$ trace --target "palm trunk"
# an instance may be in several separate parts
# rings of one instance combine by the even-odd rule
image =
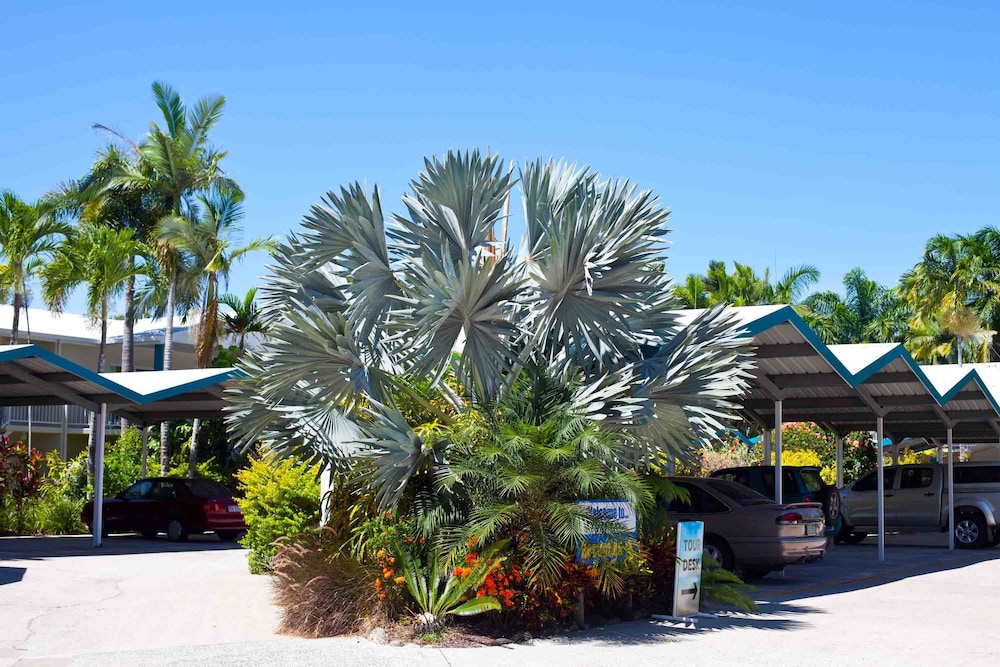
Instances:
[[[201,420],[196,417],[193,421],[189,452],[189,456],[188,477],[192,478],[196,477],[197,454],[198,444],[198,440],[201,424]]]
[[[135,258],[131,257],[129,261],[129,276],[126,281],[124,299],[125,306],[124,325],[121,359],[121,372],[134,372],[134,316],[135,280],[134,272]],[[129,426],[128,420],[123,418],[121,422],[121,432],[123,433]]]
[[[210,275],[201,312],[198,339],[196,347],[197,367],[206,368],[210,365],[214,351],[216,335],[216,308],[213,308],[213,300],[216,296],[214,286],[214,276]],[[192,428],[192,432],[189,449],[189,457],[188,476],[192,478],[196,477],[196,469],[198,449],[198,441],[201,425],[201,419],[194,418]]]
[[[13,306],[14,310],[11,331],[10,344],[14,345],[18,344],[18,338],[20,314],[23,302],[23,294],[15,291],[13,298]]]
[[[167,319],[164,338],[163,370],[170,370],[172,353],[173,337],[173,326],[177,278],[176,272],[172,272],[169,281],[167,297],[166,314]],[[166,475],[169,463],[169,422],[161,422],[160,427],[160,475]]]
[[[101,335],[97,368],[97,372],[102,373],[105,367],[107,340],[108,318],[108,305],[107,298],[102,300],[101,313]],[[87,453],[88,451],[88,474],[92,480],[95,470],[94,463],[95,459],[96,439],[96,432],[97,420],[99,417],[98,413],[92,412],[90,417]]]
[[[957,335],[957,361],[959,366],[961,366],[963,362],[963,341],[961,335]]]

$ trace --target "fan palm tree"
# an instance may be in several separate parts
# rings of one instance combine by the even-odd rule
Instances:
[[[829,291],[812,294],[804,302],[804,318],[825,343],[875,343],[898,342],[905,340],[907,335],[909,311],[906,302],[896,290],[884,287],[867,277],[862,269],[856,268],[845,274],[843,281],[845,296]]]
[[[187,254],[204,275],[204,290],[201,296],[200,318],[195,347],[197,368],[210,367],[219,340],[220,326],[219,306],[220,286],[227,287],[231,268],[250,252],[273,249],[274,241],[270,238],[258,238],[240,246],[237,239],[242,230],[241,223],[244,216],[242,192],[236,191],[217,190],[198,196],[200,215],[196,218],[167,218],[157,226],[156,239],[159,244]],[[197,445],[201,422],[197,417],[193,425],[189,451],[189,475],[194,477],[197,458]]]
[[[170,221],[177,225],[192,217],[186,209],[192,196],[218,187],[238,192],[239,188],[222,170],[221,163],[227,152],[211,147],[209,134],[221,117],[225,106],[225,98],[221,96],[201,98],[190,110],[183,102],[176,90],[162,82],[153,82],[151,90],[163,117],[163,127],[153,122],[147,135],[136,148],[139,158],[139,167],[119,176],[114,182],[118,184],[146,187],[162,194],[168,203],[169,213],[158,224]],[[184,262],[176,247],[168,243],[153,243],[153,250],[166,284],[164,315],[166,319],[163,368],[169,370],[172,362],[174,319],[176,313],[178,285]],[[169,452],[168,423],[161,425],[161,473],[165,474]],[[102,124],[95,127],[111,131]]]
[[[412,491],[411,481],[443,465],[452,444],[408,423],[394,397],[421,404],[447,427],[470,410],[513,397],[529,402],[525,388],[550,383],[559,391],[568,411],[612,435],[619,444],[609,466],[619,470],[676,455],[688,456],[698,439],[715,440],[735,415],[753,363],[747,340],[729,310],[714,307],[683,326],[674,313],[673,289],[660,264],[668,214],[651,192],[565,163],[535,161],[520,168],[525,234],[519,255],[492,240],[515,176],[497,158],[475,152],[430,159],[403,199],[405,210],[387,231],[378,187],[369,195],[359,182],[331,193],[305,216],[300,234],[291,236],[275,255],[277,262],[261,289],[263,310],[272,323],[260,349],[248,351],[241,364],[246,374],[232,393],[227,425],[245,448],[261,440],[274,455],[298,454],[343,470],[362,457],[370,460],[370,481],[383,507],[394,507]],[[428,400],[415,388],[429,382],[445,401]]]
[[[71,229],[69,225],[59,220],[56,214],[57,208],[51,201],[43,200],[30,204],[23,201],[10,191],[1,191],[0,196],[0,293],[6,298],[6,294],[12,294],[13,318],[11,329],[10,344],[18,344],[20,314],[25,305],[31,280],[52,256]]]
[[[242,358],[246,349],[247,336],[254,334],[262,334],[266,332],[266,324],[261,311],[255,301],[257,288],[250,288],[243,298],[233,294],[223,294],[219,300],[220,304],[229,308],[231,312],[222,312],[224,332],[230,336],[235,336],[238,340],[238,351],[237,358]]]
[[[100,340],[97,373],[105,370],[108,323],[113,303],[124,291],[129,279],[146,273],[146,263],[149,257],[148,247],[136,240],[132,229],[115,229],[106,226],[84,223],[59,248],[50,262],[42,269],[43,285],[43,297],[48,307],[57,312],[61,312],[73,290],[82,285],[86,290],[87,314],[100,323]],[[93,460],[96,414],[92,414],[88,444],[89,470],[93,473]]]

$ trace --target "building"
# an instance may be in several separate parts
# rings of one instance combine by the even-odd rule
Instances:
[[[31,443],[32,448],[45,452],[56,449],[64,459],[74,457],[86,449],[90,424],[90,412],[78,406],[27,406],[1,407],[0,428],[14,439]],[[47,310],[30,308],[21,313],[18,339],[20,344],[33,343],[92,371],[97,369],[100,338],[100,324],[85,316],[69,313],[56,314]],[[134,351],[135,370],[163,370],[165,319],[144,319],[135,322]],[[174,340],[171,366],[175,369],[195,368],[194,339],[196,332],[196,316],[187,320],[175,319]],[[111,320],[109,324],[105,372],[121,371],[121,352],[124,324],[123,320]],[[13,306],[3,304],[0,308],[0,344],[8,344],[13,316]],[[107,431],[109,436],[117,435],[120,429],[117,418],[109,417]]]

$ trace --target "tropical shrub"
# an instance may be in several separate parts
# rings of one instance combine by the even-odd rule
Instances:
[[[320,517],[320,487],[318,479],[319,467],[292,459],[277,461],[259,456],[251,456],[248,467],[238,473],[239,489],[243,495],[239,502],[248,529],[240,543],[249,549],[248,561],[251,572],[262,573],[270,570],[272,559],[276,552],[275,541],[280,538],[294,536],[309,528],[318,526]]]
[[[35,501],[40,491],[42,455],[36,450],[32,451],[22,442],[14,442],[5,434],[0,434],[0,532],[13,532],[20,535],[27,530],[33,532],[36,522],[36,512]]]
[[[725,443],[713,448],[705,448],[700,453],[700,469],[697,473],[701,476],[709,476],[715,471],[733,467],[742,467],[760,464],[760,457],[754,449],[737,440],[729,443]]]

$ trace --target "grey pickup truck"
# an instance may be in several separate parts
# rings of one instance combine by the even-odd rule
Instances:
[[[948,531],[948,503],[947,466],[942,464],[901,465],[884,467],[884,511],[886,528],[894,530]],[[970,463],[955,463],[955,545],[965,549],[1000,545],[1000,463]],[[838,541],[856,543],[866,538],[869,532],[877,531],[877,472],[872,472],[841,491],[842,526],[837,536]]]

